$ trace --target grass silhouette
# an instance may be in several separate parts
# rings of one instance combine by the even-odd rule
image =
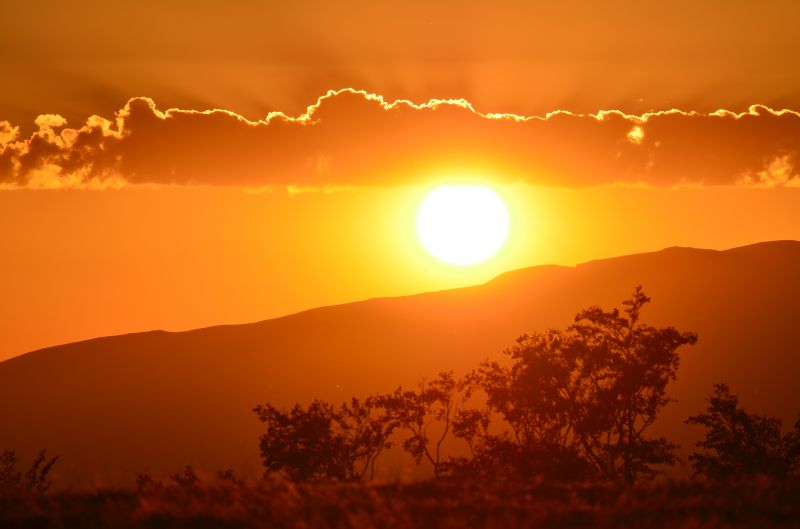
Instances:
[[[63,492],[47,495],[21,494],[0,498],[0,517],[5,528],[59,527],[64,529],[98,527],[133,528],[341,528],[499,528],[647,528],[692,527],[764,528],[795,527],[800,519],[800,481],[754,480],[711,484],[696,481],[652,483],[646,486],[626,487],[595,483],[551,484],[541,481],[528,482],[510,481],[495,483],[433,480],[411,483],[358,484],[354,483],[326,483],[302,484],[268,481],[247,483],[228,478],[163,483],[151,482],[136,489],[110,489],[81,492]]]

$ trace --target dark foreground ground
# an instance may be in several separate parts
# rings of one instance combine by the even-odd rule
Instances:
[[[335,485],[245,484],[230,480],[215,480],[207,482],[158,484],[147,481],[135,490],[100,490],[88,492],[56,492],[45,496],[19,495],[0,497],[0,526],[4,529],[49,527],[60,528],[368,528],[481,528],[504,529],[527,528],[729,528],[753,528],[800,527],[800,484],[763,481],[709,485],[687,482],[657,484],[628,490],[603,485],[558,485],[510,483],[489,485],[446,482],[369,485]]]

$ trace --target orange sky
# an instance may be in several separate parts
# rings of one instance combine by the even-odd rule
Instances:
[[[157,328],[175,329],[258,320],[324,304],[474,284],[511,269],[545,263],[565,264],[676,245],[723,248],[770,239],[800,238],[800,71],[793,66],[800,50],[794,31],[799,14],[795,2],[727,2],[671,2],[668,7],[640,2],[560,2],[556,8],[516,3],[382,3],[236,2],[223,9],[204,2],[16,3],[5,8],[6,29],[0,37],[3,86],[0,94],[0,270],[5,278],[0,307],[0,359],[40,347],[101,335]],[[497,189],[511,209],[512,231],[507,245],[493,260],[464,270],[438,263],[421,249],[412,226],[417,203],[436,182],[483,181]]]
[[[76,123],[95,113],[108,116],[132,96],[151,96],[164,108],[226,108],[256,120],[274,109],[296,115],[328,89],[354,86],[394,99],[467,98],[480,110],[540,114],[559,108],[583,113],[614,107],[632,113],[675,107],[706,112],[724,108],[741,111],[753,103],[800,108],[800,71],[795,67],[800,45],[795,35],[800,6],[793,0],[762,2],[731,0],[644,2],[633,0],[536,2],[410,1],[405,2],[233,1],[223,4],[201,0],[42,1],[5,3],[0,39],[3,88],[0,99],[3,118],[28,127],[39,113],[57,113]]]
[[[133,189],[114,191],[20,191],[0,193],[0,244],[3,248],[4,303],[0,304],[0,353],[4,357],[39,347],[102,335],[157,328],[176,330],[214,324],[253,321],[323,304],[340,303],[373,296],[408,294],[482,282],[506,270],[542,263],[570,264],[597,258],[680,245],[722,249],[763,240],[800,239],[800,211],[796,189],[701,188],[673,190],[618,188],[562,190],[521,186],[499,188],[511,207],[512,233],[500,255],[482,265],[460,269],[437,262],[420,248],[413,231],[413,215],[423,187],[364,188],[333,194],[307,193],[289,197],[284,193],[247,194],[236,189],[190,187],[155,190]]]

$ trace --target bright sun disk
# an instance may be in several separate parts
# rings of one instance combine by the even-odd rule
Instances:
[[[425,197],[418,211],[416,224],[419,237],[424,247],[435,257],[450,264],[461,265],[469,265],[488,259],[500,249],[507,238],[509,225],[509,216],[505,204],[497,194],[487,187],[475,185],[443,185],[436,188]]]

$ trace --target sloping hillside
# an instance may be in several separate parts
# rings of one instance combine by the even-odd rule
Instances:
[[[377,299],[317,309],[252,324],[213,327],[178,333],[159,331],[102,338],[38,350],[0,363],[0,445],[28,454],[43,446],[62,457],[59,468],[64,483],[92,484],[131,481],[137,472],[172,473],[187,463],[208,471],[230,467],[243,472],[258,472],[257,439],[261,427],[250,409],[262,401],[284,404],[319,397],[334,400],[390,389],[449,368],[463,373],[485,358],[497,355],[522,332],[568,325],[577,311],[589,305],[616,306],[640,283],[654,300],[643,315],[646,322],[698,332],[699,345],[685,350],[678,380],[670,389],[679,402],[667,408],[658,427],[674,440],[690,446],[698,432],[680,424],[684,416],[701,410],[713,381],[727,381],[749,407],[792,419],[800,409],[800,386],[796,382],[800,369],[800,242],[782,240],[723,251],[677,248],[586,263],[575,267],[542,266],[507,273],[481,286],[404,297]]]

